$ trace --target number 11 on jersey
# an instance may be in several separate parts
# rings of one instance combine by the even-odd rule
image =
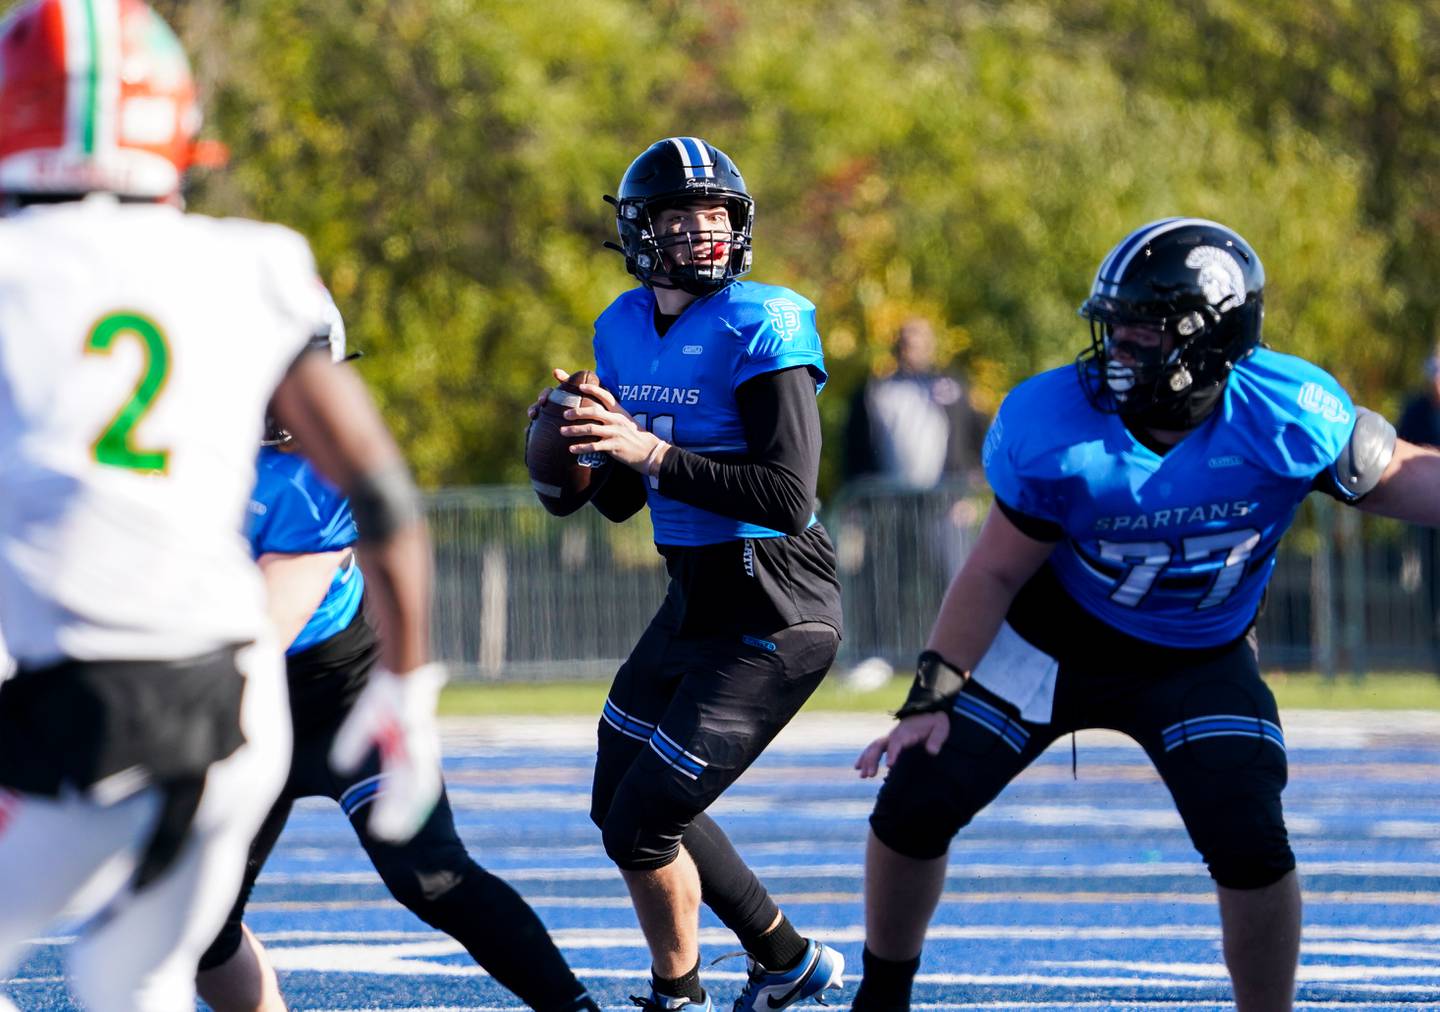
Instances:
[[[650,418],[648,413],[642,412],[632,416],[637,426],[642,430],[650,432],[665,442],[674,444],[674,415],[658,415]]]

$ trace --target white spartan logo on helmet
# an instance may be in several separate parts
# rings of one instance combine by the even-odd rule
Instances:
[[[1198,246],[1190,251],[1185,260],[1186,267],[1198,270],[1198,282],[1208,303],[1217,310],[1226,310],[1245,301],[1245,285],[1242,270],[1232,254],[1225,250],[1212,246]]]

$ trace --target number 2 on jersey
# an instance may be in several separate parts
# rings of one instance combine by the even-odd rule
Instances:
[[[144,368],[133,392],[92,444],[92,455],[98,463],[147,473],[163,473],[167,470],[169,449],[142,449],[134,444],[134,430],[162,391],[169,370],[170,358],[165,335],[153,321],[133,312],[116,312],[102,317],[87,336],[84,347],[85,354],[109,355],[118,338],[129,336],[139,341],[144,353]]]

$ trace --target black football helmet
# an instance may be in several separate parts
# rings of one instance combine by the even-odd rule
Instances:
[[[1098,409],[1118,413],[1150,428],[1193,429],[1215,408],[1233,366],[1260,345],[1265,273],[1257,254],[1243,238],[1225,225],[1199,218],[1171,217],[1141,226],[1114,247],[1102,262],[1079,314],[1091,322],[1091,347],[1076,360],[1089,399]],[[1163,333],[1166,346],[1145,347],[1116,339],[1115,327],[1129,325]],[[1119,361],[1112,352],[1122,348],[1129,363]]]
[[[620,181],[618,198],[607,195],[604,199],[615,206],[619,244],[607,242],[606,246],[624,253],[627,271],[648,287],[675,288],[697,295],[711,294],[750,271],[754,205],[739,170],[726,154],[698,137],[672,137],[656,142],[633,161]],[[719,201],[729,211],[730,231],[717,232],[684,232],[657,236],[653,218],[660,210],[707,200]],[[729,257],[722,263],[688,257],[683,265],[669,253],[676,248],[707,242],[728,247]]]

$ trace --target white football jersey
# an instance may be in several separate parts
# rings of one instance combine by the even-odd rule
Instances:
[[[298,234],[279,226],[190,215],[169,206],[90,200],[32,207],[0,220],[0,628],[10,651],[22,664],[40,664],[59,659],[177,659],[258,637],[265,621],[263,585],[241,534],[267,402],[286,370],[322,325],[325,301],[308,245]]]

